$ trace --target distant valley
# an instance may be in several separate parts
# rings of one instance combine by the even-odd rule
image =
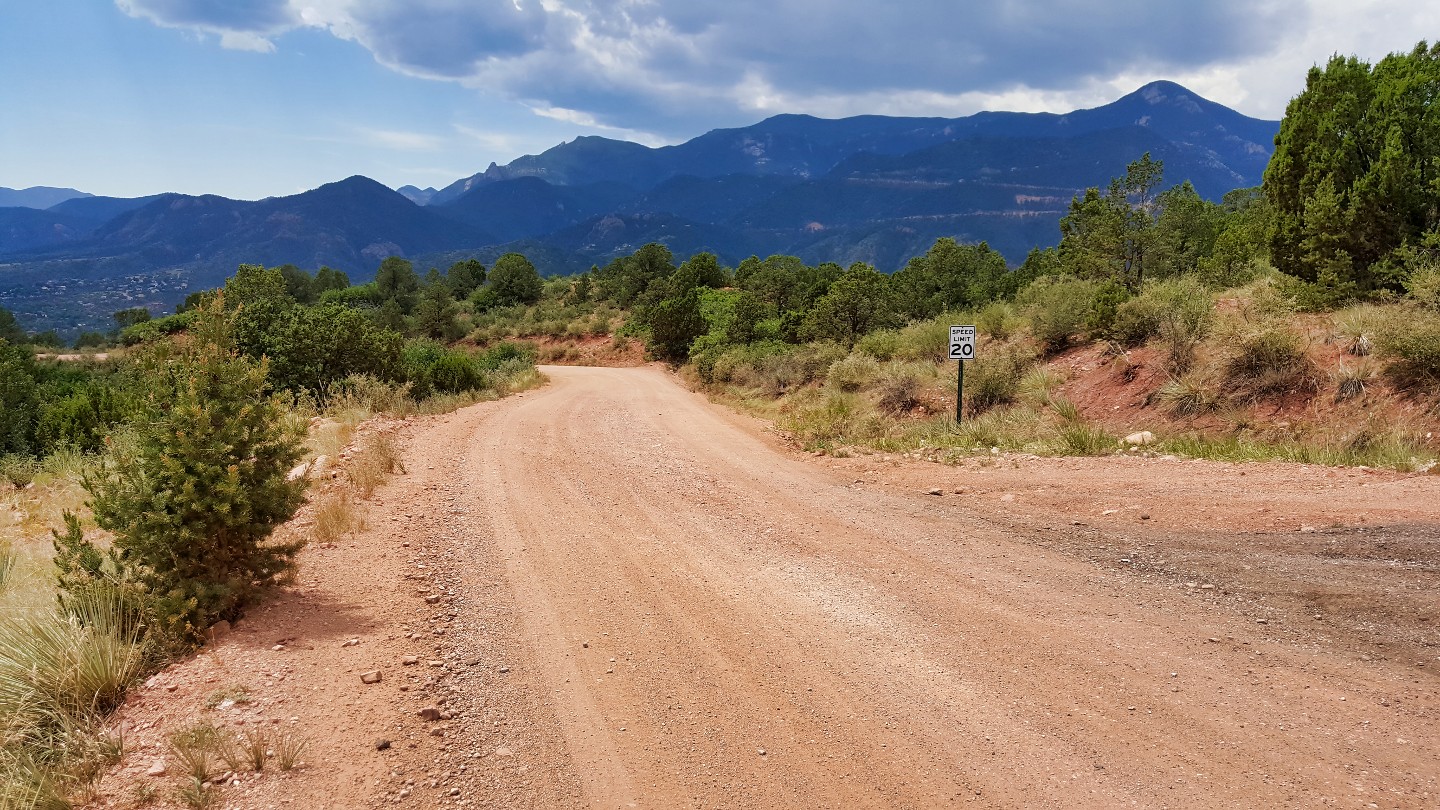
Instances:
[[[30,330],[105,328],[113,311],[139,305],[167,312],[189,292],[216,286],[241,263],[329,265],[366,281],[386,255],[404,255],[422,268],[474,255],[487,263],[508,250],[524,252],[546,274],[580,272],[651,242],[665,242],[678,257],[709,250],[731,265],[752,254],[792,254],[810,263],[864,261],[889,272],[943,236],[991,244],[1012,262],[1059,240],[1057,224],[1075,193],[1105,183],[1145,151],[1165,163],[1165,186],[1188,180],[1208,199],[1260,182],[1279,123],[1246,117],[1170,82],[1155,82],[1106,106],[1062,115],[990,112],[955,119],[866,116],[836,120],[782,114],[745,128],[712,131],[682,144],[658,148],[588,136],[486,170],[439,189],[389,188],[360,175],[292,196],[253,201],[175,194],[136,198],[96,197],[71,189],[0,189],[0,302]]]

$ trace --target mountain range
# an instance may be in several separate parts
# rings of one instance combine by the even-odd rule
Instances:
[[[679,258],[709,250],[731,265],[752,254],[790,253],[812,263],[864,261],[894,271],[942,236],[990,244],[1013,262],[1058,240],[1057,224],[1075,193],[1107,182],[1145,151],[1165,163],[1165,186],[1187,180],[1208,199],[1260,182],[1279,123],[1249,118],[1169,82],[1154,82],[1108,105],[1066,114],[987,112],[954,119],[865,116],[834,120],[782,114],[747,127],[715,130],[678,145],[657,148],[589,135],[488,169],[439,189],[405,186],[395,191],[360,175],[291,196],[252,201],[171,193],[137,198],[98,197],[69,189],[0,189],[0,301],[30,329],[57,328],[63,333],[106,325],[110,312],[135,305],[166,311],[192,290],[215,287],[241,263],[329,265],[366,281],[386,255],[404,255],[424,268],[475,255],[485,262],[508,250],[524,251],[546,274],[582,271],[653,241],[664,242]]]

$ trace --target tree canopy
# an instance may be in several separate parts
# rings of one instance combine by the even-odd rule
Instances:
[[[1271,258],[1278,270],[1341,292],[1400,288],[1408,271],[1400,249],[1417,244],[1440,224],[1440,107],[1433,103],[1440,91],[1440,46],[1421,42],[1411,52],[1391,54],[1373,66],[1355,57],[1334,56],[1325,67],[1311,68],[1303,91],[1290,102],[1276,140],[1276,149],[1265,175],[1263,188],[1275,210],[1270,240]]]

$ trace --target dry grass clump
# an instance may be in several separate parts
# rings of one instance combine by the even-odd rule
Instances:
[[[1191,373],[1168,381],[1156,392],[1156,399],[1175,416],[1198,416],[1216,411],[1223,402],[1214,385],[1203,373]]]
[[[1058,428],[1062,453],[1066,455],[1093,456],[1107,455],[1115,452],[1117,445],[1117,438],[1100,427],[1077,420],[1068,420]]]
[[[337,490],[328,493],[321,497],[314,510],[314,522],[312,533],[315,540],[322,543],[332,542],[346,534],[364,529],[364,521],[346,490]]]
[[[921,395],[927,384],[935,378],[936,370],[934,364],[924,363],[906,363],[892,362],[883,367],[875,385],[875,389],[878,395],[877,404],[882,411],[892,414],[906,413],[921,404]]]
[[[1227,387],[1242,397],[1252,401],[1318,387],[1316,370],[1308,355],[1305,339],[1289,327],[1278,322],[1264,325],[1240,337],[1233,354],[1225,361],[1222,371],[1223,379]]]
[[[1386,360],[1388,373],[1394,382],[1402,388],[1414,390],[1432,390],[1440,386],[1440,313],[1416,307],[1396,307],[1389,314],[1386,325],[1379,334],[1376,347],[1377,353]]]
[[[346,473],[357,495],[362,498],[368,498],[380,484],[393,474],[403,474],[405,470],[393,438],[384,433],[376,433],[367,439],[363,447],[346,463]]]
[[[867,354],[856,352],[832,363],[826,373],[825,380],[828,387],[847,393],[854,393],[868,388],[879,377],[881,365],[875,358]]]
[[[180,766],[184,777],[174,796],[184,806],[198,808],[214,806],[220,799],[220,790],[211,781],[221,769],[220,765],[234,773],[249,771],[261,772],[272,759],[282,772],[291,770],[299,764],[299,757],[307,745],[307,739],[281,732],[272,733],[258,728],[248,728],[238,733],[228,733],[206,720],[181,729],[170,736],[170,752]]]
[[[359,421],[349,418],[323,419],[309,434],[306,445],[314,457],[325,456],[334,459],[348,445],[354,433],[355,426]],[[345,413],[346,417],[358,416],[359,411]]]

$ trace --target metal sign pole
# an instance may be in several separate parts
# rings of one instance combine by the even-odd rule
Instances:
[[[958,369],[957,374],[957,395],[955,415],[955,420],[957,425],[962,421],[963,401],[963,381],[964,359],[957,360]]]

